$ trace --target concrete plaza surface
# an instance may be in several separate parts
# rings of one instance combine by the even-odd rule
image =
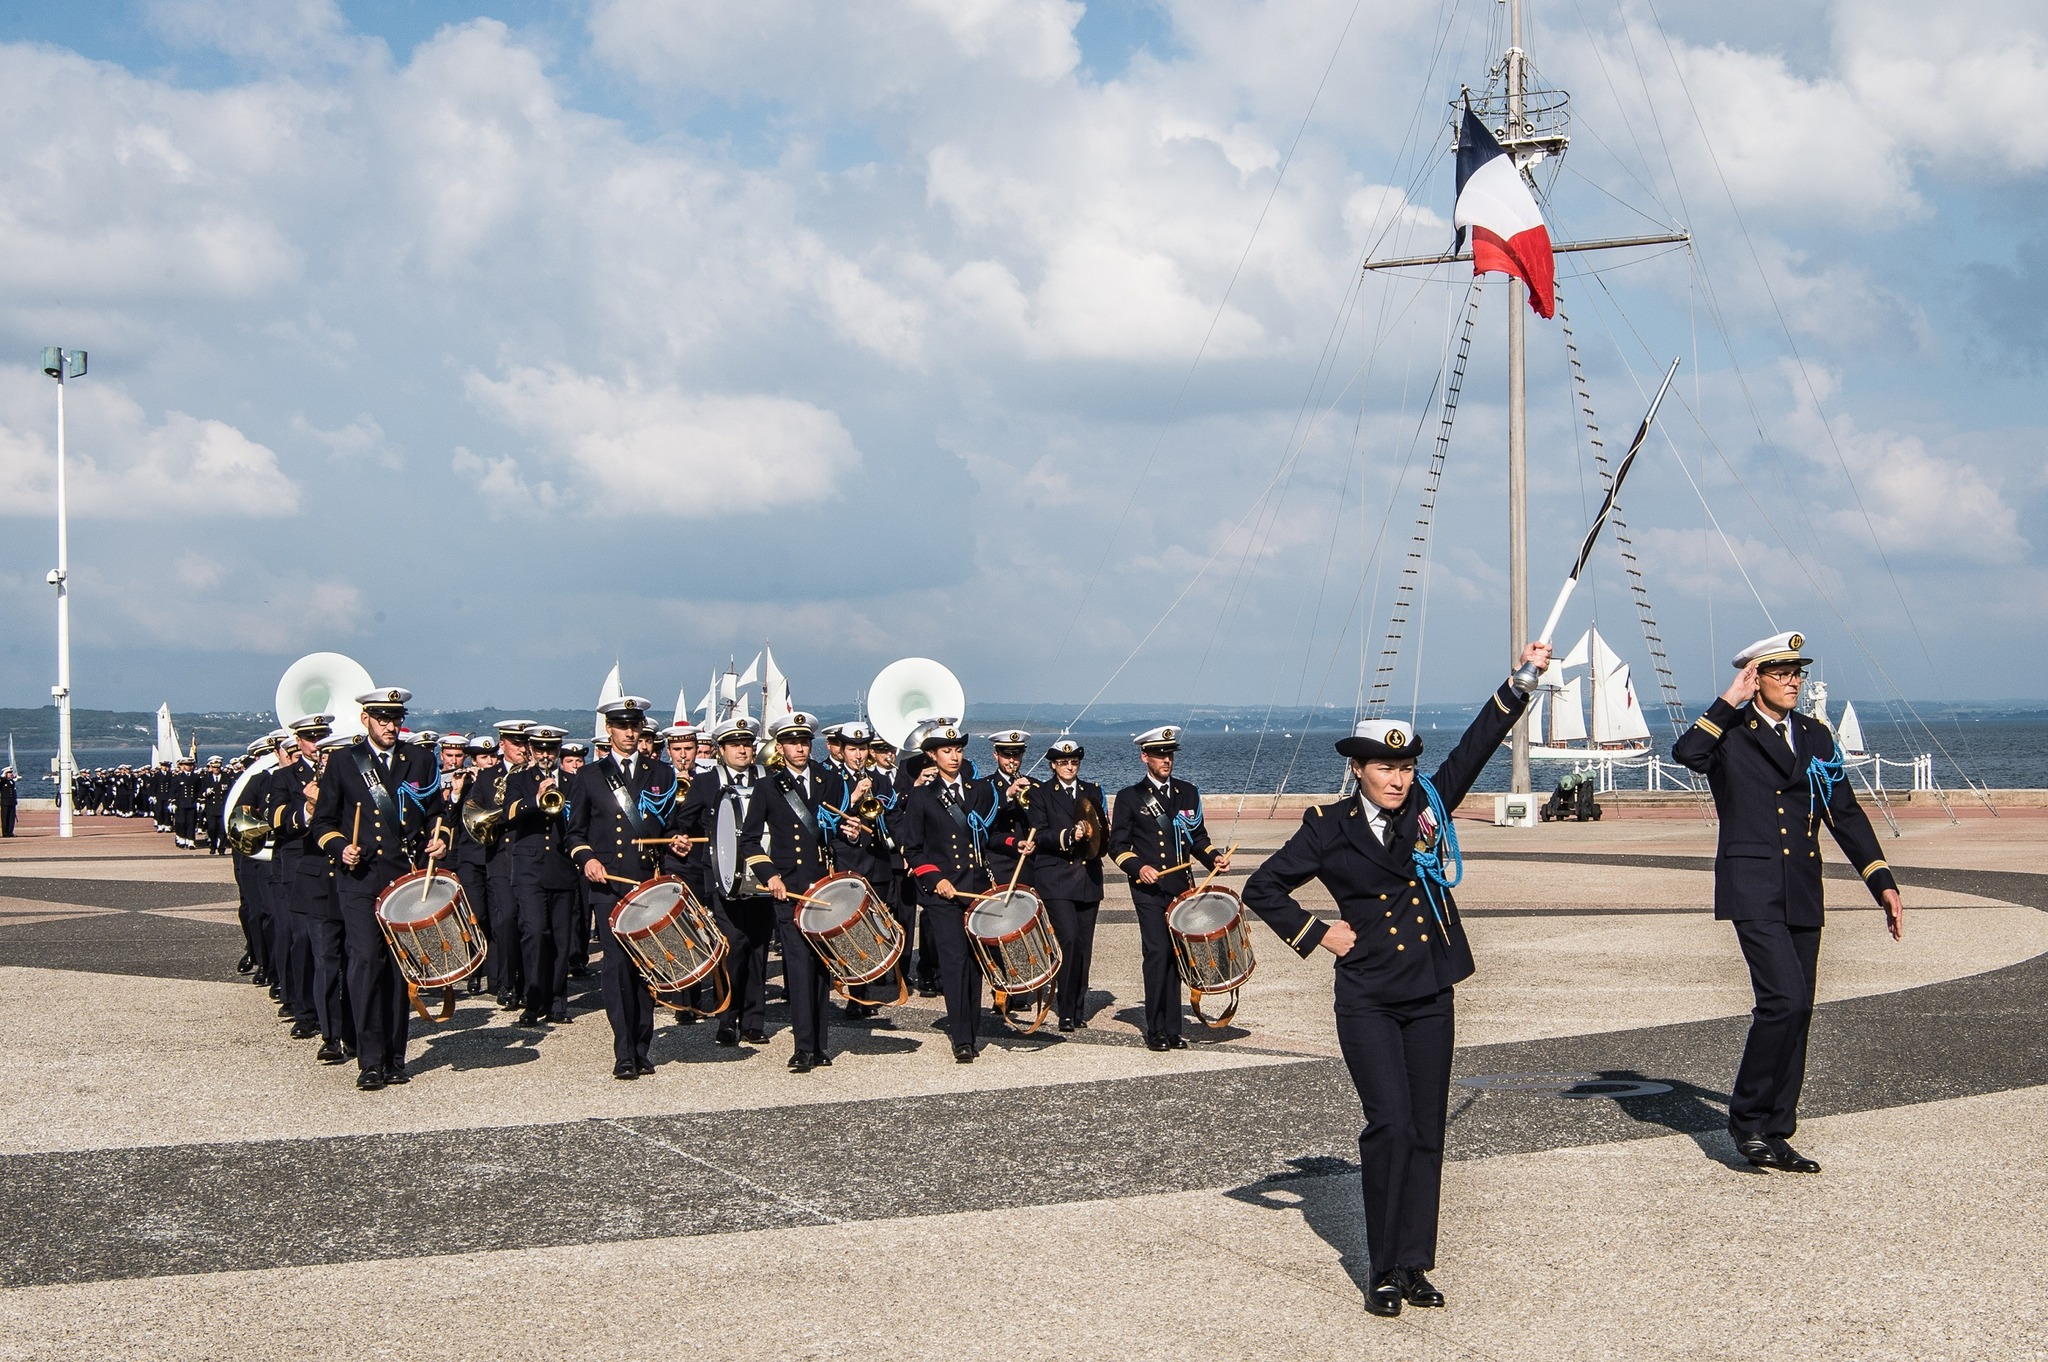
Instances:
[[[705,1026],[661,1024],[652,1079],[615,1083],[594,990],[577,997],[570,1024],[530,1030],[474,998],[444,1027],[413,1023],[412,1084],[366,1095],[287,1036],[267,998],[232,972],[240,948],[229,868],[119,819],[81,819],[81,837],[60,845],[34,819],[0,851],[0,990],[11,1025],[0,1074],[0,1358],[736,1356],[958,1358],[1179,1356],[1457,1358],[2048,1358],[2048,819],[1960,810],[1963,820],[1911,818],[1883,842],[1910,905],[1906,943],[1892,944],[1854,873],[1830,864],[1830,915],[1801,1146],[1826,1166],[1810,1179],[1742,1167],[1725,1136],[1725,1099],[1750,1001],[1730,929],[1710,919],[1712,824],[1670,816],[1515,831],[1459,820],[1468,861],[1461,896],[1481,973],[1460,991],[1460,1041],[1439,1271],[1450,1307],[1382,1322],[1362,1313],[1356,1103],[1333,1050],[1327,960],[1299,961],[1255,925],[1260,964],[1236,1022],[1168,1055],[1141,1046],[1136,926],[1121,892],[1104,907],[1087,1032],[1026,1036],[991,1019],[981,1062],[956,1066],[926,1000],[833,1031],[834,1067],[789,1075],[786,1011],[771,993],[769,1044],[721,1051]],[[1243,843],[1234,883],[1291,830],[1294,813],[1226,826],[1218,839]]]

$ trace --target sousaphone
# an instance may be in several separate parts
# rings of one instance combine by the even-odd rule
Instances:
[[[901,749],[921,723],[942,719],[957,722],[965,719],[965,693],[959,681],[947,667],[931,659],[912,657],[891,662],[874,678],[867,692],[868,718],[875,731]]]

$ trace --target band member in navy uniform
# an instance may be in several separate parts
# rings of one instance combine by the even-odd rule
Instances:
[[[297,849],[282,832],[282,821],[291,803],[301,797],[300,791],[310,772],[300,764],[301,746],[290,729],[277,730],[276,765],[258,778],[262,783],[261,814],[270,826],[271,859],[262,864],[269,906],[271,969],[271,996],[279,1002],[278,1017],[293,1020],[295,1032],[312,1014],[310,991],[311,962],[310,943],[299,914],[294,911],[290,891],[295,874]]]
[[[1796,1128],[1825,912],[1818,829],[1825,824],[1884,912],[1893,939],[1903,939],[1903,900],[1868,820],[1843,773],[1839,748],[1827,726],[1796,709],[1807,665],[1802,634],[1788,631],[1752,644],[1733,659],[1738,675],[1725,693],[1675,742],[1672,758],[1709,779],[1720,827],[1715,867],[1715,917],[1732,923],[1750,973],[1755,1002],[1751,1025],[1730,1099],[1730,1131],[1742,1156],[1757,1167],[1816,1174],[1821,1166],[1788,1144]]]
[[[821,809],[835,870],[859,874],[900,921],[902,914],[895,908],[893,855],[884,839],[882,817],[863,818],[859,811],[870,798],[880,807],[881,797],[874,775],[868,768],[868,744],[871,734],[866,725],[855,720],[826,731],[836,739],[839,761],[823,772],[825,803]],[[894,998],[895,981],[887,977],[855,989],[845,1005],[848,1019],[870,1019],[880,1011],[880,1003]]]
[[[572,941],[568,966],[569,978],[587,977],[592,936],[591,911],[587,882],[578,877],[576,888],[576,907],[573,919]],[[579,741],[567,741],[561,745],[558,767],[565,792],[589,757],[589,745]]]
[[[838,821],[828,813],[821,818],[821,806],[825,806],[827,775],[811,765],[815,719],[798,711],[779,722],[772,732],[783,762],[755,795],[739,837],[739,855],[775,900],[774,910],[783,964],[784,982],[792,1013],[793,1051],[788,1068],[802,1074],[829,1064],[830,979],[818,955],[800,929],[799,916],[804,905],[795,899],[832,872],[832,850],[828,841]]]
[[[490,938],[488,869],[490,852],[470,831],[466,820],[461,816],[481,783],[493,776],[496,765],[496,739],[489,735],[450,735],[441,740],[445,797],[450,810],[449,829],[453,841],[449,864],[464,889],[465,896],[487,942]],[[489,972],[488,953],[486,966],[471,973],[465,986],[470,994],[482,992]]]
[[[1129,878],[1140,929],[1145,996],[1146,1044],[1154,1052],[1188,1047],[1182,1035],[1182,988],[1165,920],[1167,908],[1175,897],[1194,886],[1192,863],[1220,873],[1229,867],[1229,858],[1211,847],[1199,792],[1192,783],[1172,777],[1181,732],[1176,726],[1161,726],[1135,738],[1148,775],[1115,796],[1107,852],[1113,861]]]
[[[371,1091],[409,1081],[404,1064],[409,1024],[409,1000],[404,980],[374,914],[376,899],[393,881],[415,868],[416,859],[445,854],[445,814],[436,757],[396,737],[412,693],[392,686],[358,695],[365,735],[329,755],[309,831],[316,847],[336,864],[336,892],[343,919],[347,986],[357,1038],[360,1090]]]
[[[329,734],[316,738],[307,784],[300,788],[301,799],[287,814],[284,827],[301,841],[303,852],[292,889],[296,905],[304,916],[311,944],[313,1003],[322,1043],[315,1057],[320,1063],[332,1065],[343,1063],[357,1054],[354,1020],[346,989],[345,929],[336,889],[336,870],[333,860],[321,852],[310,831],[319,796],[319,781],[336,750],[350,747],[353,738]]]
[[[699,882],[705,887],[698,895],[728,940],[729,1003],[713,1038],[718,1045],[735,1048],[743,1037],[751,1045],[765,1044],[765,980],[769,942],[775,934],[775,902],[753,882],[743,863],[720,867],[710,854],[721,808],[728,808],[735,831],[744,826],[753,802],[765,788],[765,773],[754,765],[758,732],[751,718],[733,716],[713,730],[718,762],[711,772],[698,776],[679,805],[676,830],[680,835],[704,841],[685,844],[700,854],[697,860],[680,851],[664,857],[665,868],[680,861],[680,874],[695,888]],[[735,873],[735,883],[727,884],[723,876]],[[694,865],[697,881],[689,880]]]
[[[583,766],[569,790],[569,855],[582,872],[597,917],[603,953],[602,992],[613,1034],[615,1079],[630,1080],[655,1071],[650,1055],[655,1003],[643,974],[610,932],[610,914],[620,898],[655,872],[661,838],[672,836],[675,782],[673,770],[665,763],[640,754],[637,740],[650,702],[628,695],[606,705],[602,710],[612,746],[611,755]]]
[[[252,973],[251,982],[259,986],[268,985],[270,957],[266,865],[251,855],[232,849],[232,869],[238,891],[239,921],[244,935],[245,952],[237,972]],[[260,773],[242,783],[231,809],[249,809],[261,817],[264,811],[265,787]],[[273,750],[276,739],[270,735],[249,743],[246,749],[247,760],[252,764]]]
[[[677,721],[659,732],[665,758],[676,773],[677,792],[677,814],[672,826],[680,834],[685,834],[681,812],[697,777],[696,758],[700,742],[696,726],[680,716]],[[708,844],[691,843],[685,855],[665,849],[660,859],[660,874],[681,877],[698,902],[710,908],[705,867],[709,859]],[[678,997],[677,1024],[694,1025],[713,990],[701,982],[682,991]]]
[[[1312,809],[1284,846],[1253,872],[1243,892],[1243,901],[1304,959],[1320,946],[1336,956],[1335,1013],[1340,1050],[1359,1096],[1366,1124],[1359,1140],[1361,1184],[1371,1276],[1366,1306],[1373,1315],[1398,1316],[1403,1305],[1442,1306],[1443,1296],[1425,1274],[1434,1268],[1454,1027],[1454,986],[1474,973],[1474,962],[1448,884],[1459,879],[1453,813],[1528,704],[1526,694],[1503,682],[1431,778],[1416,772],[1424,742],[1405,721],[1363,720],[1337,745],[1359,787],[1356,796]],[[1301,907],[1291,895],[1310,879],[1319,879],[1337,903],[1338,921],[1324,921]],[[1550,660],[1550,645],[1535,642],[1521,656],[1539,670]]]
[[[990,734],[989,740],[994,756],[995,773],[989,778],[997,796],[994,820],[990,828],[987,849],[991,879],[999,886],[1009,886],[1014,875],[1017,885],[1034,887],[1031,836],[1033,829],[1030,804],[1039,781],[1023,772],[1023,761],[1030,735],[1023,730],[1009,729]]]
[[[984,848],[988,825],[979,810],[992,809],[997,793],[992,783],[964,775],[966,729],[954,721],[928,725],[918,743],[934,776],[910,789],[891,824],[904,848],[925,927],[936,953],[938,980],[946,1002],[947,1029],[957,1063],[974,1062],[982,1009],[982,975],[966,934],[965,917],[972,896],[992,889]]]
[[[1037,785],[1029,802],[1034,852],[1029,874],[1046,906],[1060,950],[1061,962],[1056,994],[1059,1031],[1070,1032],[1087,1026],[1087,1000],[1094,934],[1103,893],[1102,852],[1106,844],[1107,822],[1103,792],[1096,784],[1079,779],[1085,747],[1070,737],[1054,741],[1047,754],[1053,778]]]
[[[269,775],[273,831],[274,897],[287,924],[284,936],[284,1004],[293,1018],[292,1038],[306,1039],[323,1034],[321,1006],[316,992],[318,923],[326,895],[305,892],[310,886],[322,886],[330,863],[314,849],[309,853],[317,879],[307,877],[309,852],[305,835],[310,816],[307,792],[317,778],[320,742],[331,736],[332,715],[300,716],[289,725],[293,741],[280,746],[280,765]],[[288,751],[294,758],[288,765],[281,760]]]
[[[516,1023],[523,1026],[568,1022],[567,990],[574,915],[580,906],[576,868],[566,854],[567,794],[557,768],[559,750],[566,731],[558,727],[535,725],[524,732],[532,760],[507,779],[505,837],[511,864],[511,888],[517,906],[518,942],[525,984],[524,1007]]]
[[[486,874],[489,926],[486,933],[494,943],[502,941],[504,947],[491,951],[487,959],[494,995],[501,1010],[522,1010],[525,990],[516,898],[512,888],[510,856],[502,822],[486,847]],[[492,778],[479,782],[468,798],[482,807],[503,811],[511,775],[529,762],[531,752],[524,735],[534,724],[530,719],[496,721],[500,765]]]

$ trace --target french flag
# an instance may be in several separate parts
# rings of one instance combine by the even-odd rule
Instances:
[[[1555,310],[1554,252],[1536,201],[1512,160],[1468,105],[1463,113],[1457,153],[1454,221],[1459,249],[1470,230],[1474,273],[1498,272],[1522,279],[1529,289],[1529,304],[1542,318],[1552,318]]]

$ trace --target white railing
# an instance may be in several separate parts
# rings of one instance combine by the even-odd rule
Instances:
[[[1613,793],[1619,788],[1616,781],[1617,773],[1642,771],[1647,791],[1692,791],[1704,788],[1692,771],[1653,752],[1640,755],[1590,755],[1571,764],[1574,775],[1596,774],[1598,793]],[[1883,776],[1886,766],[1910,772],[1908,788],[1915,792],[1937,792],[1932,753],[1901,760],[1870,754],[1849,759],[1845,764],[1852,769],[1865,768],[1876,789],[1900,789],[1896,779],[1888,787]]]

